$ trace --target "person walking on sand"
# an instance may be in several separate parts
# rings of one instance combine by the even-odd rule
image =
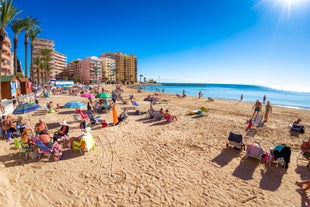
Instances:
[[[200,90],[198,94],[199,99],[201,99],[202,95],[202,92]]]
[[[270,101],[268,101],[266,105],[266,110],[264,116],[264,123],[267,122],[269,117],[269,113],[272,113],[272,107],[270,103]]]
[[[252,116],[252,120],[256,114],[257,116],[261,110],[262,106],[261,102],[258,100],[256,100],[256,102],[252,108],[253,109],[254,109],[253,115]]]

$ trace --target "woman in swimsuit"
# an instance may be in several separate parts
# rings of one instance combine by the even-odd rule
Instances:
[[[267,122],[269,117],[269,113],[273,112],[272,111],[272,107],[270,103],[270,101],[268,101],[266,107],[266,109],[264,117],[264,122]]]
[[[255,114],[258,115],[261,110],[262,106],[261,102],[258,100],[256,100],[256,102],[252,108],[254,108],[254,113],[253,111],[252,120],[254,118]]]

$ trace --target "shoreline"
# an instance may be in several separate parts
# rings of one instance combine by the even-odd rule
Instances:
[[[296,162],[301,141],[309,137],[310,121],[310,112],[306,110],[300,110],[274,106],[268,122],[262,127],[255,127],[250,131],[246,131],[246,120],[250,118],[253,112],[251,103],[216,99],[209,101],[205,98],[199,99],[193,96],[179,98],[174,95],[160,93],[161,99],[167,99],[168,103],[159,103],[152,106],[157,110],[161,108],[167,109],[179,119],[173,122],[149,120],[148,114],[135,115],[135,109],[146,113],[151,103],[143,100],[148,95],[154,93],[143,91],[139,93],[134,89],[123,86],[124,91],[123,98],[127,100],[132,93],[139,106],[132,110],[128,110],[129,116],[127,121],[115,126],[103,127],[99,125],[94,126],[91,132],[96,142],[96,149],[81,155],[79,151],[74,151],[63,147],[63,159],[58,162],[49,162],[45,156],[40,160],[24,159],[14,145],[1,140],[0,151],[0,176],[6,179],[1,179],[0,186],[3,191],[0,197],[4,206],[16,206],[31,207],[35,203],[39,206],[58,206],[62,207],[85,206],[199,206],[238,206],[242,205],[257,206],[273,206],[278,203],[285,201],[287,206],[301,205],[304,199],[295,189],[295,180],[310,179],[309,170],[305,167],[307,163],[302,160]],[[258,141],[266,150],[280,143],[285,143],[292,149],[291,162],[287,171],[279,167],[261,164],[255,159],[248,158],[244,160],[245,153],[226,146],[228,136],[231,131],[242,134],[244,143],[249,144]],[[26,119],[30,116],[32,125],[41,118],[47,121],[51,134],[60,128],[59,123],[65,120],[70,124],[70,137],[80,135],[79,122],[73,121],[74,109],[60,109],[55,113],[45,113],[42,108],[32,113],[21,115]],[[62,105],[69,101],[80,101],[86,103],[87,99],[78,96],[60,95],[52,95],[50,98],[39,98],[40,105],[50,101]],[[288,129],[290,123],[297,118],[301,118],[307,132],[298,137],[290,136]],[[207,111],[200,115],[189,115],[188,111],[202,107],[206,107]],[[111,123],[113,119],[111,112],[104,114],[97,114]],[[132,106],[117,101],[116,107],[119,115],[123,107]],[[110,92],[116,86],[103,86]]]
[[[305,93],[295,92],[289,92],[289,97],[285,91],[281,91],[274,89],[267,88],[263,86],[250,85],[234,84],[212,84],[214,85],[208,88],[208,83],[203,88],[199,88],[199,84],[188,84],[168,83],[165,88],[165,85],[159,85],[159,92],[161,92],[161,89],[165,89],[165,92],[165,93],[173,95],[181,93],[184,88],[187,96],[191,96],[195,97],[197,93],[201,90],[203,94],[208,94],[204,97],[209,97],[214,99],[223,100],[232,100],[239,101],[239,96],[237,99],[238,94],[242,94],[248,97],[242,101],[245,102],[254,103],[257,99],[261,100],[257,94],[266,95],[269,97],[272,105],[291,108],[291,107],[295,107],[301,109],[310,110],[310,108],[307,104],[308,101],[310,105],[310,92],[308,97],[307,94],[309,93]],[[148,84],[140,86],[146,91],[149,91],[150,93],[154,93],[157,85]],[[249,88],[242,88],[245,86]],[[228,90],[231,92],[226,92]],[[277,97],[273,99],[272,97]]]

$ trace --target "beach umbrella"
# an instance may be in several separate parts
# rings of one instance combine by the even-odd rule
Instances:
[[[13,112],[14,115],[24,114],[28,113],[30,124],[31,126],[30,112],[36,111],[36,110],[40,108],[40,105],[30,102],[31,103],[24,103],[19,105]]]
[[[76,101],[72,101],[67,103],[62,107],[65,108],[82,108],[86,107],[86,104],[81,102]]]
[[[111,98],[111,94],[105,93],[100,93],[96,95],[96,98]]]
[[[95,96],[89,93],[84,93],[80,96],[82,97],[87,98],[95,98]]]
[[[112,110],[113,123],[116,124],[118,123],[118,117],[116,107],[116,105],[113,105]]]
[[[33,111],[35,111],[41,107],[37,104],[33,103],[22,103],[24,104],[20,104],[13,112],[14,115],[29,113]]]

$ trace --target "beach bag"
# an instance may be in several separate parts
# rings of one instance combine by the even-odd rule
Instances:
[[[102,127],[107,127],[108,125],[106,121],[104,120],[102,120]]]
[[[61,159],[63,155],[62,150],[56,150],[55,152],[54,150],[53,157],[53,161],[57,161],[61,160]]]
[[[53,148],[54,152],[53,150],[53,155],[52,157],[53,161],[58,161],[62,158],[63,154],[62,151],[57,143],[55,143]]]

